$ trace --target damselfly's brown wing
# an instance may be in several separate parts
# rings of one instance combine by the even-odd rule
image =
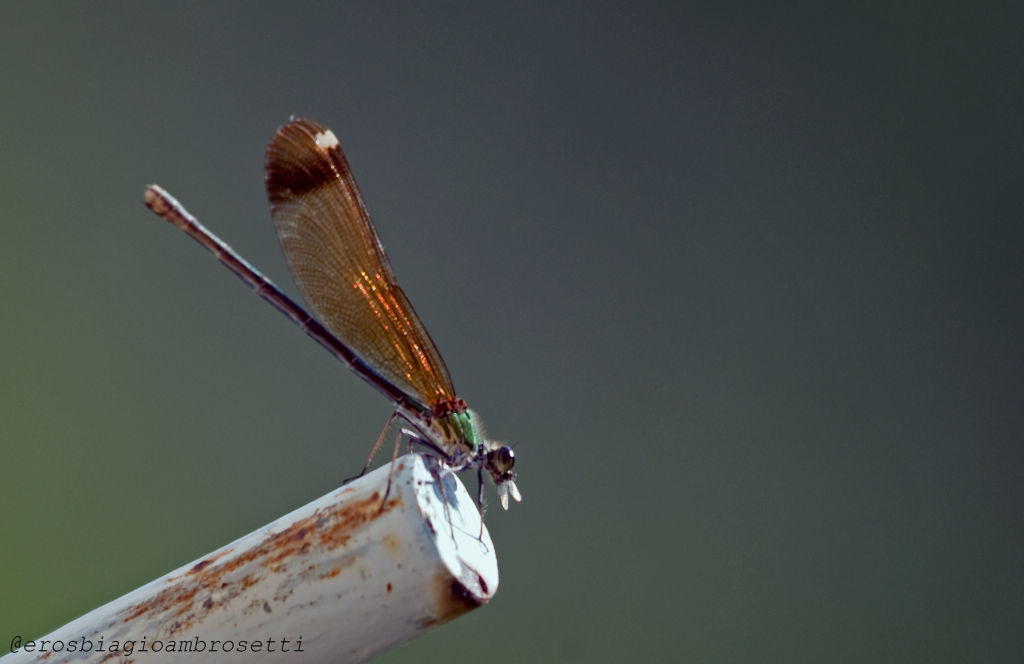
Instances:
[[[318,320],[376,371],[410,397],[426,406],[452,401],[456,396],[444,361],[396,279],[359,192],[346,159],[333,132],[309,120],[294,119],[277,131],[268,148],[265,165],[267,191],[278,238],[295,282]]]

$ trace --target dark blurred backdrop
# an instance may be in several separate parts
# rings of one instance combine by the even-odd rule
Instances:
[[[0,638],[34,638],[327,492],[359,468],[390,411],[387,403],[141,203],[144,185],[157,181],[286,290],[294,293],[269,220],[261,174],[264,145],[291,113],[332,126],[347,152],[399,277],[443,352],[461,394],[483,415],[493,436],[516,443],[524,503],[488,514],[503,581],[493,603],[385,657],[384,662],[802,662],[1017,661],[1024,648],[1024,354],[1024,252],[1021,241],[1024,49],[1013,3],[872,3],[862,6],[663,3],[368,3],[4,4],[0,10],[0,427]]]

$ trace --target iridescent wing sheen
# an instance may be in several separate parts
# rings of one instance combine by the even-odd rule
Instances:
[[[296,284],[319,322],[385,378],[409,396],[427,407],[455,399],[454,389],[444,361],[396,279],[359,192],[346,159],[333,132],[309,120],[294,119],[279,130],[268,146],[265,163],[267,193],[279,241]]]

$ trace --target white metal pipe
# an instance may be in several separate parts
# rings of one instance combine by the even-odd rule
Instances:
[[[0,659],[3,664],[19,662],[140,661],[151,663],[227,660],[236,662],[252,652],[265,662],[361,662],[411,639],[420,633],[488,602],[499,585],[495,550],[474,501],[454,473],[440,475],[436,459],[412,454],[397,459],[388,491],[390,463],[221,548],[95,610],[34,641],[23,641],[17,650]]]

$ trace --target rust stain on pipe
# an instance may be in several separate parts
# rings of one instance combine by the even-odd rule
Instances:
[[[167,621],[168,635],[172,635],[202,620],[213,611],[227,604],[268,575],[286,572],[292,559],[313,550],[324,552],[344,547],[355,531],[402,504],[401,496],[395,496],[382,505],[380,493],[375,492],[369,497],[318,510],[313,514],[297,521],[281,532],[269,535],[265,540],[228,560],[218,563],[219,559],[232,552],[229,547],[214,553],[193,565],[185,574],[167,579],[169,586],[149,599],[125,610],[124,622],[142,618]],[[238,577],[243,569],[253,569],[254,565],[263,572],[253,571]]]
[[[434,614],[420,623],[424,628],[442,624],[481,606],[486,602],[474,593],[457,579],[445,574],[438,574],[432,584],[436,602],[434,606]]]

